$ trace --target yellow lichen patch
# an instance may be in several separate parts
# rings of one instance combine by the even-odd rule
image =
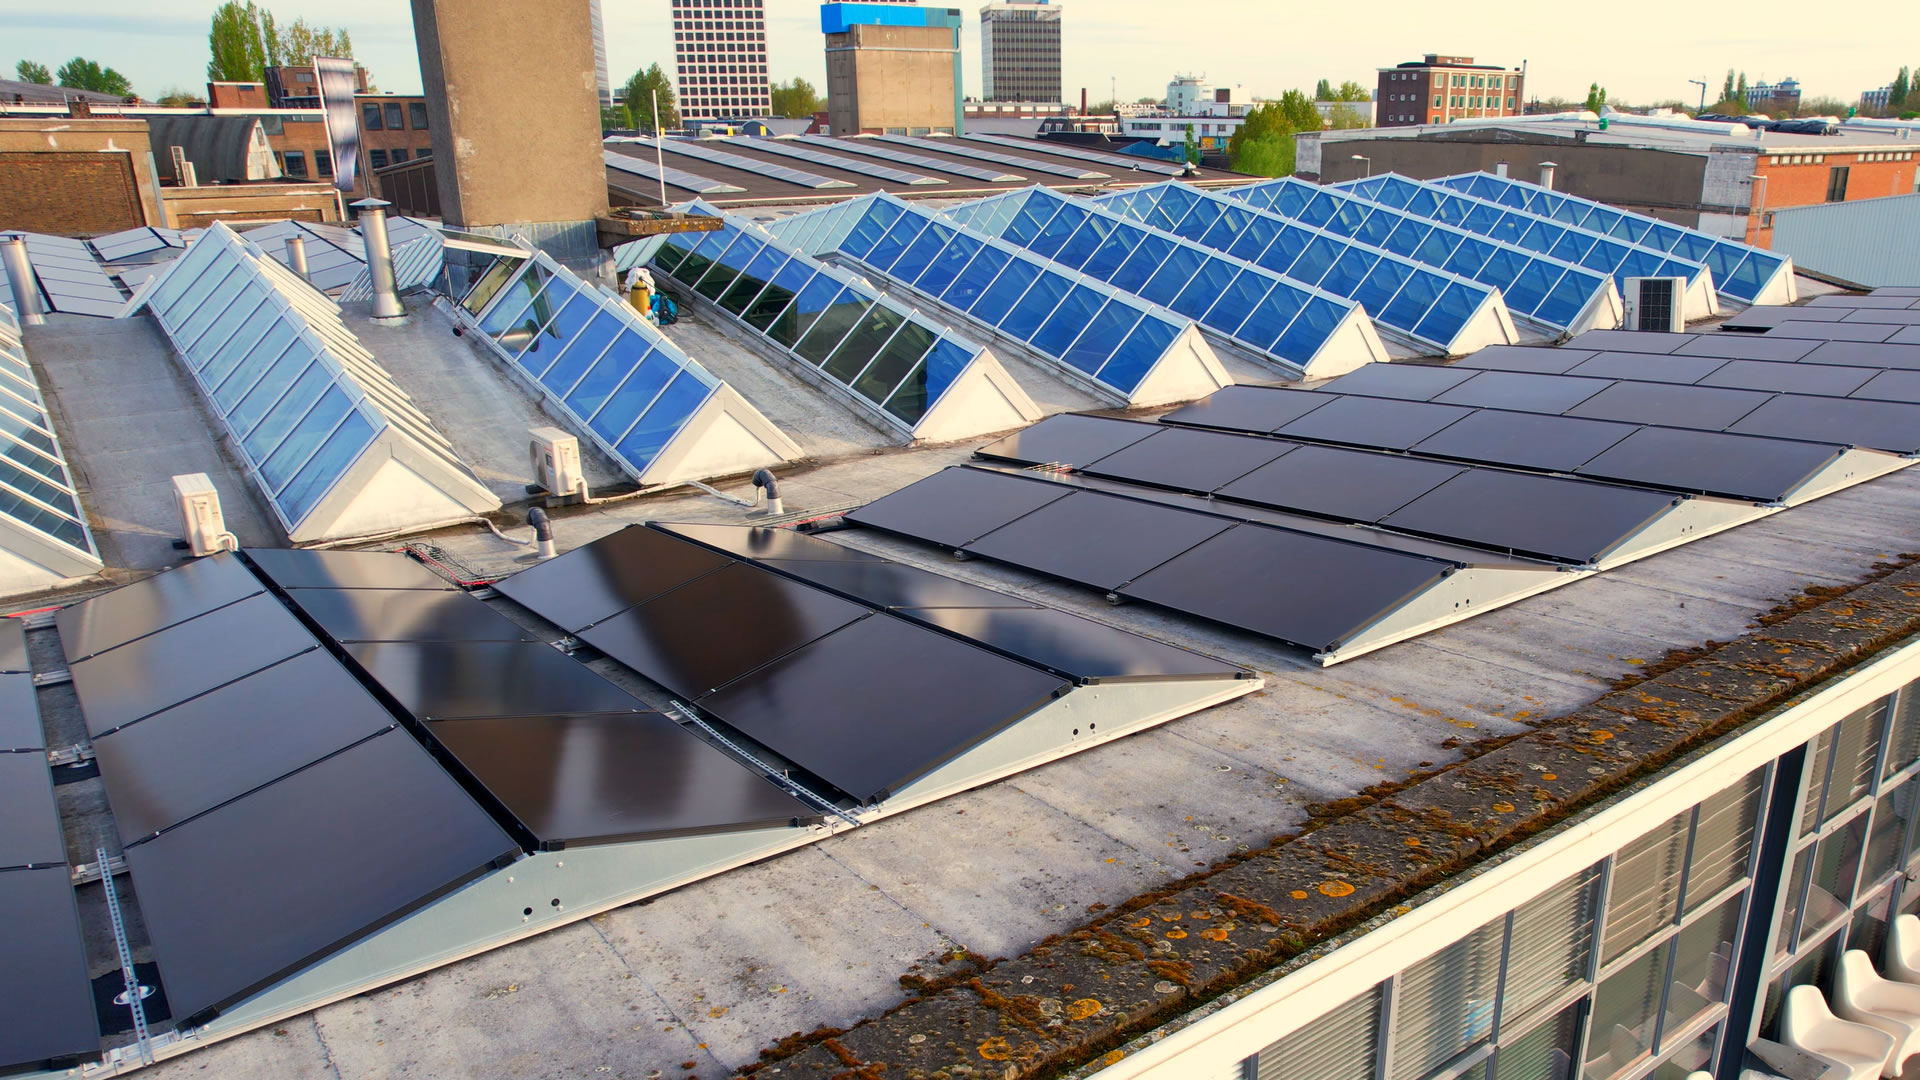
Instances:
[[[1644,659],[1638,658],[1628,658],[1626,661],[1627,664],[1633,666],[1643,666],[1648,662]]]
[[[1070,1020],[1078,1021],[1096,1015],[1102,1011],[1104,1007],[1098,1000],[1090,998],[1082,998],[1069,1003],[1066,1007],[1066,1014]]]
[[[1404,841],[1405,845],[1409,847],[1417,847],[1421,846],[1421,840],[1417,837],[1407,837]]]
[[[1153,920],[1149,917],[1143,916],[1133,921],[1131,925],[1136,928],[1144,928],[1150,926]]]
[[[1332,880],[1322,883],[1317,887],[1323,895],[1330,897],[1342,897],[1352,894],[1355,890],[1353,885],[1345,881],[1337,880]]]
[[[1602,743],[1610,740],[1614,737],[1612,732],[1602,730],[1593,732],[1591,737],[1593,742]]]
[[[1218,942],[1227,940],[1228,932],[1225,928],[1216,927],[1204,930],[1200,932],[1200,936],[1208,940]]]
[[[1125,1057],[1124,1051],[1116,1049],[1108,1053],[1101,1058],[1098,1063],[1102,1066],[1110,1066],[1119,1062]]]
[[[1160,917],[1163,921],[1172,922],[1181,920],[1183,917],[1181,913],[1175,912],[1170,913],[1163,913]]]
[[[1166,932],[1165,936],[1169,939],[1176,940],[1185,939],[1188,935],[1184,930],[1178,929],[1174,929]]]
[[[977,1049],[981,1057],[987,1060],[998,1061],[1010,1060],[1012,1056],[1012,1049],[1003,1037],[995,1036],[980,1043]]]
[[[1549,772],[1542,774],[1541,779],[1548,781],[1557,780],[1557,774]]]
[[[710,1009],[708,1013],[708,1017],[717,1019],[725,1016],[729,1010],[727,1006],[717,1006]]]
[[[1511,813],[1515,811],[1514,805],[1507,802],[1497,802],[1492,804],[1492,808],[1495,812],[1502,813]]]
[[[1303,900],[1308,897],[1308,893],[1303,890],[1292,890],[1290,896],[1294,899],[1299,900]]]
[[[1197,910],[1189,913],[1189,917],[1192,919],[1205,921],[1213,918],[1213,915],[1209,912]]]
[[[1445,722],[1457,727],[1468,729],[1473,729],[1477,727],[1476,722],[1462,720],[1451,717],[1445,717]]]

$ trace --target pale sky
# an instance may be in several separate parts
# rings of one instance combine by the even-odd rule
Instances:
[[[1797,76],[1806,94],[1855,101],[1860,91],[1885,85],[1902,64],[1920,64],[1920,11],[1901,3],[1874,8],[1874,30],[1818,26],[1801,2],[1751,0],[1736,14],[1660,23],[1615,10],[1486,9],[1482,20],[1463,20],[1461,6],[1410,0],[1386,0],[1350,8],[1282,6],[1271,0],[1208,0],[1182,5],[1156,0],[1065,0],[1065,96],[1104,100],[1115,77],[1122,100],[1161,95],[1175,73],[1201,74],[1214,84],[1242,84],[1252,95],[1274,97],[1291,88],[1310,90],[1318,78],[1374,85],[1376,68],[1434,52],[1472,54],[1479,62],[1528,67],[1530,96],[1581,99],[1593,80],[1630,103],[1699,98],[1688,78],[1707,79],[1712,102],[1728,67],[1742,68],[1755,81]],[[33,58],[54,69],[77,53],[118,69],[148,98],[175,86],[200,91],[205,80],[207,23],[216,0],[62,0],[0,0],[0,77],[11,77],[16,59]],[[418,91],[419,76],[406,0],[269,0],[283,24],[297,17],[349,28],[359,58],[383,90]],[[611,78],[621,84],[635,68],[658,60],[672,73],[668,0],[604,0]],[[770,73],[777,81],[799,75],[823,88],[824,67],[816,1],[768,0]],[[966,5],[964,72],[970,96],[980,89],[977,5]]]

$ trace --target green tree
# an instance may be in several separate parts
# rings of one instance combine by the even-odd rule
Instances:
[[[1720,100],[1725,101],[1734,99],[1736,95],[1735,72],[1728,68]]]
[[[648,132],[676,129],[680,124],[671,82],[657,62],[648,68],[638,71],[627,81],[624,92],[624,101],[629,127]],[[653,92],[657,90],[660,109],[660,123],[656,125],[653,113]]]
[[[1710,114],[1715,114],[1727,116],[1743,116],[1749,114],[1744,99],[1729,98],[1719,102],[1709,105],[1705,111]]]
[[[1337,103],[1330,111],[1327,120],[1327,127],[1331,129],[1359,129],[1373,126],[1366,112],[1347,102]]]
[[[1910,69],[1903,66],[1890,86],[1887,108],[1888,113],[1897,113],[1906,105],[1906,100],[1912,93],[1911,76]]]
[[[1344,102],[1368,102],[1372,100],[1371,92],[1357,82],[1349,80],[1343,82],[1335,92],[1335,99]]]
[[[1316,101],[1331,101],[1336,100],[1334,88],[1328,79],[1322,77],[1316,85],[1314,96]]]
[[[271,13],[262,10],[261,20],[263,40],[266,44],[268,63],[307,64],[314,56],[353,59],[352,46],[348,32],[344,27],[331,28],[311,26],[302,18],[298,18],[283,30],[276,30]]]
[[[1201,159],[1201,153],[1194,126],[1188,123],[1185,130],[1184,151],[1185,160],[1190,164],[1198,165]]]
[[[1596,82],[1591,84],[1584,106],[1587,111],[1598,113],[1607,102],[1606,90]]]
[[[17,62],[16,71],[20,81],[43,85],[52,85],[53,77],[46,65],[24,59]]]
[[[263,80],[267,56],[260,9],[251,1],[228,0],[212,14],[209,33],[210,60],[207,67],[208,80],[223,82],[258,82]]]
[[[1323,125],[1319,112],[1303,93],[1289,90],[1281,99],[1264,103],[1250,110],[1229,142],[1229,157],[1233,170],[1251,175],[1284,176],[1292,174],[1297,152],[1295,133],[1302,131],[1319,131]]]
[[[113,68],[102,68],[97,62],[80,57],[75,57],[57,71],[58,84],[63,87],[81,89],[119,96],[129,96],[132,92],[130,82]]]
[[[825,105],[814,86],[806,80],[797,76],[788,83],[772,83],[769,105],[774,116],[794,119],[808,118],[825,109]]]
[[[1296,151],[1294,139],[1290,135],[1284,138],[1268,137],[1254,139],[1245,143],[1233,161],[1234,170],[1243,174],[1268,177],[1288,177],[1294,172]]]
[[[1744,102],[1747,98],[1747,77],[1744,71],[1739,73],[1738,80],[1734,96]]]
[[[1117,102],[1109,98],[1109,100],[1094,102],[1088,105],[1084,115],[1099,116],[1114,115],[1117,111]]]
[[[1299,90],[1291,90],[1284,93],[1278,103],[1291,131],[1296,132],[1321,130],[1325,125],[1320,113],[1311,100]]]

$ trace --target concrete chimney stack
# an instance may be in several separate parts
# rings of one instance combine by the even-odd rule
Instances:
[[[1557,163],[1546,161],[1539,164],[1539,185],[1549,190],[1553,190],[1555,186],[1555,179],[1557,168]]]

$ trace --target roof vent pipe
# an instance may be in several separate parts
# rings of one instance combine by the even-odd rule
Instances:
[[[1549,190],[1554,190],[1557,163],[1549,161],[1540,162],[1539,171],[1539,186]]]
[[[386,209],[392,203],[376,198],[366,198],[350,205],[359,212],[359,222],[363,237],[372,294],[372,318],[376,323],[397,324],[406,320],[406,312],[397,295],[390,243],[386,226]]]
[[[1495,171],[1495,175],[1500,178],[1507,178],[1509,174],[1509,164],[1505,161],[1496,162]]]
[[[770,470],[762,468],[753,473],[752,482],[756,490],[756,506],[760,506],[764,501],[764,513],[769,516],[776,516],[784,513],[783,504],[778,488],[776,479]]]
[[[309,270],[303,237],[297,234],[288,236],[285,243],[287,262],[291,269],[303,279],[310,281]]]
[[[40,307],[37,281],[27,254],[24,234],[15,232],[0,236],[0,267],[4,267],[11,284],[13,306],[22,325],[44,325],[45,319]]]
[[[553,559],[557,554],[554,541],[554,535],[551,518],[543,508],[536,506],[530,509],[527,516],[527,522],[534,531],[538,558],[542,560]]]

